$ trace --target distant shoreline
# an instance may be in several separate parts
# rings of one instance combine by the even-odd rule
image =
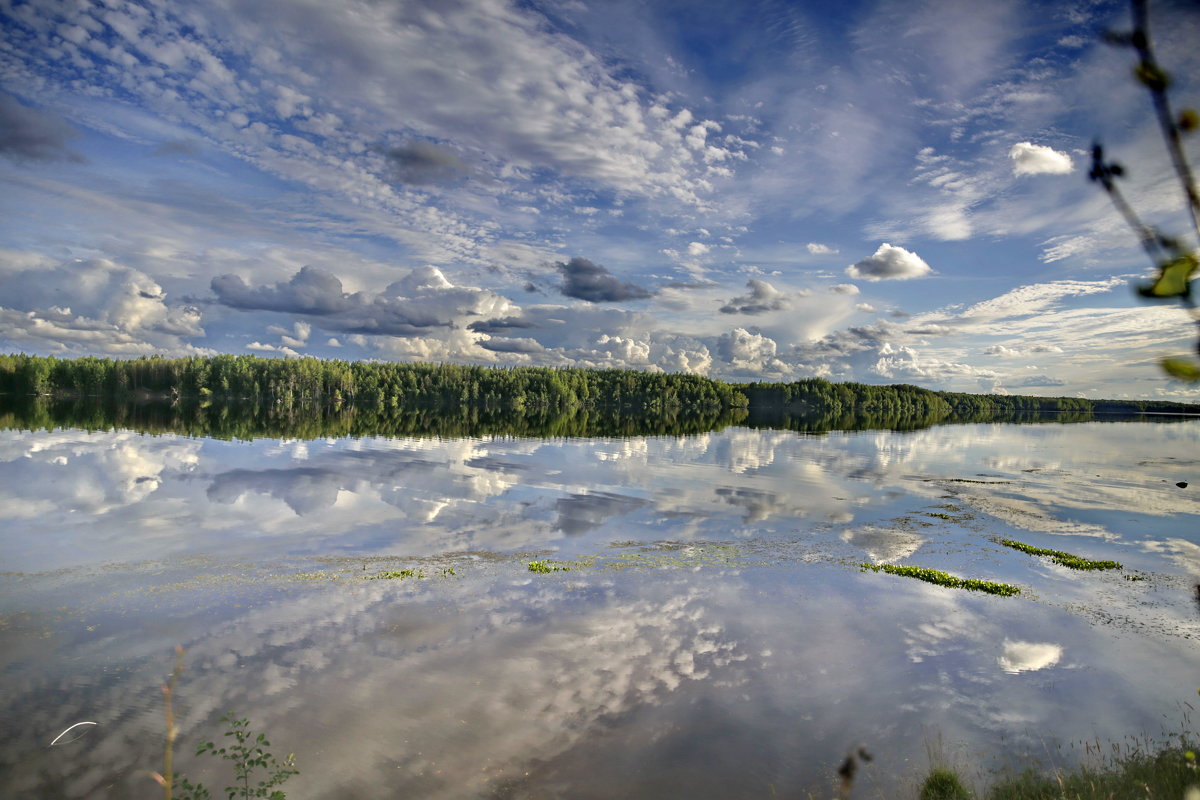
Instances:
[[[784,383],[755,382],[731,383],[691,374],[604,369],[494,366],[268,358],[246,355],[121,359],[86,357],[66,359],[18,354],[0,354],[0,394],[15,397],[47,396],[59,399],[99,399],[124,402],[252,403],[286,407],[425,408],[485,408],[520,412],[532,409],[560,410],[574,408],[619,409],[633,413],[746,410],[749,414],[914,416],[925,417],[1027,413],[1200,415],[1200,404],[1155,400],[1122,400],[942,392],[907,384],[834,383],[817,377]]]

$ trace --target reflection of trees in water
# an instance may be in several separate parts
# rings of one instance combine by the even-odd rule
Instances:
[[[221,439],[289,438],[296,439],[375,436],[396,437],[454,437],[509,436],[547,438],[594,437],[679,436],[722,430],[731,425],[812,433],[840,430],[919,430],[938,425],[982,422],[1065,423],[1143,419],[1138,413],[1078,411],[1046,412],[1031,409],[989,408],[882,410],[816,411],[780,406],[754,406],[750,408],[641,410],[578,406],[566,408],[531,407],[518,411],[496,407],[451,405],[447,406],[378,407],[274,405],[268,402],[204,403],[183,400],[176,402],[124,402],[96,399],[0,396],[0,428],[30,430],[81,429],[89,431],[123,429],[155,434],[175,434]],[[1174,419],[1168,416],[1155,416],[1155,422]]]

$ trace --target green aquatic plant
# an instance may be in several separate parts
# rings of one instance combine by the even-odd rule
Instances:
[[[862,570],[882,571],[892,574],[910,577],[937,585],[949,588],[958,588],[1003,596],[1012,596],[1020,593],[1020,588],[1014,585],[972,578],[960,578],[938,570],[915,566],[899,566],[887,564],[876,565],[865,562],[860,565]]]
[[[1110,560],[1089,560],[1066,552],[1037,547],[1011,539],[997,539],[998,543],[1031,555],[1040,556],[1049,556],[1053,562],[1072,569],[1088,571],[1097,570],[1123,569],[1123,565],[1119,562]]]
[[[213,741],[202,741],[195,751],[197,755],[208,753],[232,762],[236,784],[225,788],[228,798],[265,798],[269,800],[285,800],[286,795],[277,787],[299,772],[295,767],[294,754],[290,754],[281,762],[267,749],[271,746],[264,733],[254,734],[249,728],[249,720],[231,712],[220,718],[230,727],[223,736],[234,738],[232,742],[218,749]],[[212,794],[201,784],[194,784],[180,776],[177,784],[182,800],[209,800]]]
[[[426,577],[425,569],[417,568],[406,568],[399,570],[388,570],[367,577],[366,580],[387,579],[398,579],[400,580],[413,578],[418,579],[422,579]]]
[[[544,560],[529,561],[528,568],[529,572],[542,573],[549,573],[561,571],[570,571],[571,567],[567,565]]]

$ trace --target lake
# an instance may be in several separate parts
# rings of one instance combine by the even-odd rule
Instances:
[[[694,435],[609,438],[427,437],[222,440],[122,431],[0,429],[0,796],[30,798],[156,797],[164,739],[162,686],[181,644],[186,667],[176,687],[177,768],[223,797],[221,761],[193,755],[197,741],[221,738],[226,711],[248,717],[280,757],[294,751],[300,773],[283,786],[291,798],[706,798],[827,796],[846,753],[863,746],[874,758],[860,765],[854,796],[899,796],[915,787],[933,759],[960,766],[977,781],[1011,766],[1073,764],[1096,747],[1179,730],[1194,712],[1200,662],[1200,421],[948,425],[913,431],[836,431],[820,434],[732,427]],[[994,596],[861,569],[863,563],[919,566],[1019,586],[1019,596]],[[1078,571],[998,543],[1002,538],[1123,564],[1122,570]]]

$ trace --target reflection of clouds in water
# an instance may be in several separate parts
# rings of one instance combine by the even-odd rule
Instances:
[[[613,517],[631,512],[645,505],[646,501],[640,498],[605,493],[579,494],[561,498],[556,501],[557,518],[554,527],[567,535],[578,535],[599,527]]]
[[[878,564],[894,563],[915,553],[924,542],[923,538],[914,533],[896,528],[882,528],[871,526],[844,531],[840,536],[843,541],[865,551],[871,560]]]
[[[1163,541],[1144,540],[1138,543],[1143,551],[1153,553],[1164,554],[1179,567],[1195,579],[1200,577],[1200,545],[1183,539],[1175,538],[1170,538]]]
[[[186,644],[188,668],[179,686],[181,769],[193,768],[184,754],[199,737],[213,736],[216,716],[232,708],[252,719],[255,730],[267,730],[277,746],[301,753],[302,775],[288,784],[301,797],[344,797],[368,786],[425,797],[461,797],[518,771],[528,761],[549,759],[581,742],[603,721],[661,701],[683,685],[717,675],[736,680],[736,665],[748,659],[713,612],[714,591],[690,585],[686,575],[677,575],[629,597],[600,582],[591,585],[584,602],[570,585],[545,581],[487,587],[466,581],[423,585],[378,583],[311,592],[256,609]],[[155,669],[148,675],[119,670],[133,678],[80,684],[76,677],[31,672],[0,687],[0,707],[21,715],[31,730],[61,729],[61,719],[98,719],[103,735],[68,759],[40,760],[9,739],[4,746],[5,763],[31,762],[11,784],[33,792],[42,780],[72,787],[66,797],[105,797],[109,771],[153,766],[140,741],[161,739]],[[124,643],[114,641],[104,656],[125,663]],[[168,661],[168,644],[150,660]]]
[[[717,451],[727,469],[734,474],[752,473],[775,463],[777,447],[795,442],[795,435],[784,432],[735,430],[722,439]]]
[[[994,489],[986,487],[955,485],[956,499],[968,503],[976,510],[987,514],[1015,527],[1028,531],[1060,535],[1082,536],[1113,540],[1121,538],[1106,526],[1051,516],[1053,510],[1046,507],[1047,500],[1037,500],[993,494]]]
[[[1056,665],[1061,659],[1064,649],[1058,644],[1006,640],[1003,645],[1003,651],[997,662],[1003,671],[1014,674],[1023,672],[1040,670]]]
[[[907,655],[910,661],[917,663],[961,649],[979,635],[980,631],[978,625],[982,621],[957,610],[955,612],[946,614],[903,629]],[[953,605],[950,600],[942,600],[945,605]]]
[[[1163,455],[1167,447],[1192,446],[1200,426],[1188,424],[1038,426],[964,425],[913,432],[837,432],[818,436],[734,428],[698,436],[545,440],[486,438],[444,440],[433,438],[329,440],[239,443],[68,431],[51,434],[9,432],[0,438],[0,477],[5,477],[7,518],[35,520],[75,508],[94,514],[122,512],[120,529],[104,529],[127,559],[235,546],[241,556],[251,556],[274,540],[287,551],[328,548],[433,554],[468,549],[579,549],[599,541],[745,537],[782,530],[793,520],[859,524],[859,545],[881,561],[897,560],[920,544],[909,535],[883,536],[869,531],[898,499],[930,500],[951,491],[982,513],[1028,531],[1117,538],[1102,518],[1073,519],[1070,510],[1138,512],[1169,518],[1200,513],[1200,495],[1161,482],[1148,487],[1139,458],[1163,473],[1190,467]],[[981,468],[1010,483],[986,486],[944,479],[977,479]],[[158,529],[154,552],[144,552],[139,533]],[[1058,462],[1054,472],[1020,472]],[[81,524],[63,516],[67,536]]]
[[[53,509],[97,515],[143,501],[159,488],[166,473],[185,473],[195,469],[201,447],[197,440],[145,437],[132,433],[95,434],[90,436],[77,431],[26,434],[5,431],[0,436],[0,517],[26,517],[32,511],[47,513]]]

